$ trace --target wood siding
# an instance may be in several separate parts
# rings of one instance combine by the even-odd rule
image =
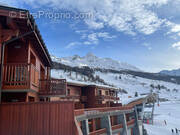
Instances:
[[[0,135],[73,135],[75,130],[74,121],[74,106],[73,102],[47,102],[45,103],[25,103],[5,104],[1,104],[0,107]]]

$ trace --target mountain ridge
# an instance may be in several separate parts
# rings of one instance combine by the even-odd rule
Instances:
[[[120,62],[112,59],[110,58],[100,58],[91,53],[88,53],[88,54],[82,57],[81,57],[78,55],[71,56],[69,57],[65,57],[59,58],[53,55],[51,55],[51,57],[54,62],[61,63],[65,65],[67,65],[73,67],[87,67],[85,66],[92,68],[109,69],[121,71],[119,70],[128,70],[137,71],[141,71],[141,70],[134,66],[124,62]]]
[[[179,69],[167,70],[163,70],[159,72],[161,74],[173,76],[180,76],[180,67]]]

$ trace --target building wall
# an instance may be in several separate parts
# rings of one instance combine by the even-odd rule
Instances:
[[[26,43],[23,42],[18,40],[19,41],[16,41],[7,45],[6,44],[5,51],[5,56],[4,63],[16,63],[14,64],[23,63],[27,63],[28,57],[28,48],[26,44]]]
[[[67,85],[67,91],[69,88],[70,92],[70,96],[80,96],[81,94],[81,87],[77,86]]]
[[[85,89],[87,96],[86,94],[87,98],[87,105],[86,103],[85,107],[90,108],[91,108],[95,107],[96,103],[96,96],[95,98],[96,92],[96,88],[94,87],[86,87],[86,89]]]
[[[33,97],[34,98],[34,102],[39,102],[39,97],[37,93],[35,92],[29,92],[27,93],[26,102],[33,102],[29,100],[29,97]]]
[[[29,54],[28,59],[28,63],[30,63],[30,57],[31,53],[35,56],[36,60],[36,67],[39,72],[40,72],[41,65],[44,69],[45,71],[46,76],[47,74],[47,69],[42,62],[39,55],[38,56],[38,52],[33,48],[32,43],[29,42],[29,45],[28,56]],[[39,77],[40,77],[40,76],[39,75]]]
[[[74,135],[75,130],[74,121],[74,106],[73,102],[48,102],[42,103],[15,103],[1,104],[0,107],[0,135]]]

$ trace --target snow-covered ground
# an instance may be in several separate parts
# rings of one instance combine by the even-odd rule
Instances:
[[[180,85],[175,84],[173,83],[161,81],[147,79],[139,77],[136,76],[136,77],[133,76],[128,74],[124,74],[108,73],[96,72],[96,76],[97,75],[104,79],[105,82],[108,82],[113,85],[119,88],[126,90],[129,93],[127,94],[120,94],[120,98],[123,100],[127,100],[127,97],[132,96],[130,97],[134,97],[136,91],[139,95],[142,94],[146,93],[150,93],[151,90],[153,90],[153,92],[159,92],[160,98],[164,98],[172,100],[180,100]],[[163,86],[165,87],[160,89],[162,90],[157,90],[156,88],[152,89],[151,84],[155,86],[161,85],[159,86]],[[177,90],[174,90],[175,89]]]
[[[172,134],[171,129],[175,129],[176,128],[180,130],[180,101],[167,101],[169,102],[164,102],[160,103],[160,106],[155,106],[154,124],[152,125],[144,124],[145,128],[146,130],[147,128],[148,135],[180,135],[180,131],[179,130],[179,134]],[[164,120],[165,120],[167,124],[166,126]]]
[[[153,90],[153,92],[159,92],[160,97],[160,98],[164,98],[172,100],[180,100],[180,85],[178,85],[174,83],[167,82],[154,80],[142,78],[141,77],[133,76],[129,74],[125,74],[109,73],[105,73],[97,71],[96,71],[94,75],[95,76],[97,75],[107,83],[121,89],[123,89],[129,93],[125,94],[119,94],[120,98],[122,101],[127,100],[128,97],[134,97],[135,93],[138,92],[138,95],[146,93],[150,93],[151,90]],[[70,72],[65,72],[62,70],[52,70],[51,75],[52,73],[52,77],[59,78],[63,78],[67,79],[67,81],[80,83],[93,84],[102,85],[101,83],[88,81],[88,77],[86,76],[80,75],[74,72],[68,73]],[[149,85],[153,85],[155,86],[159,85],[164,87],[165,88],[160,88],[162,89],[158,91],[156,88],[152,89],[153,88]]]
[[[170,130],[176,128],[180,129],[180,85],[173,83],[161,81],[147,79],[127,74],[107,73],[99,72],[96,71],[94,75],[96,76],[97,75],[106,82],[118,88],[126,90],[128,92],[127,94],[121,93],[119,95],[120,98],[122,103],[125,104],[131,101],[132,100],[136,99],[134,96],[136,91],[137,93],[138,91],[138,97],[136,98],[140,98],[142,94],[146,93],[150,93],[151,89],[153,92],[159,93],[159,97],[161,98],[165,98],[169,100],[168,102],[161,102],[159,108],[156,104],[155,109],[154,125],[149,125],[145,124],[145,129],[147,129],[148,133],[148,135],[172,135]],[[92,82],[88,81],[88,77],[86,76],[80,75],[74,72],[68,73],[70,72],[65,72],[62,70],[52,70],[52,76],[56,78],[65,78],[69,81],[73,82],[90,84],[94,83],[98,85],[103,85],[97,82]],[[153,88],[149,85],[153,85],[155,86],[159,85],[164,87],[159,90],[156,88],[152,89]],[[164,120],[166,120],[167,124],[168,125],[165,125]]]

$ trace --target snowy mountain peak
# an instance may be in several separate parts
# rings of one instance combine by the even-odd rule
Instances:
[[[96,57],[94,54],[89,52],[90,53],[87,53],[85,57]]]
[[[59,63],[73,67],[80,67],[87,66],[91,68],[97,68],[106,69],[119,70],[117,71],[122,70],[126,70],[141,71],[138,68],[132,65],[125,63],[114,60],[110,58],[100,58],[91,53],[88,53],[86,56],[82,57],[81,57],[78,55],[71,56],[69,57],[65,57],[59,58],[55,56],[51,56],[51,57],[53,61]]]

